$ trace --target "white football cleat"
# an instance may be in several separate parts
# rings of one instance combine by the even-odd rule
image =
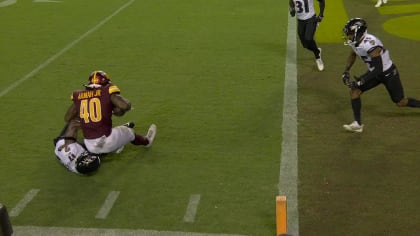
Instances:
[[[363,123],[362,125],[358,125],[360,124],[356,121],[351,122],[353,123],[346,125],[348,124],[343,125],[343,128],[348,131],[359,133],[363,132]]]
[[[319,71],[323,71],[324,69],[324,64],[321,57],[321,50],[322,52],[321,48],[318,48],[320,52],[319,54],[320,58],[316,59],[316,63]]]
[[[387,0],[382,0],[384,5],[385,4],[387,3]]]
[[[375,7],[379,7],[383,4],[382,0],[378,0],[375,6]],[[386,3],[386,0],[384,0],[384,3]]]
[[[146,138],[149,142],[145,147],[147,147],[147,148],[151,146],[154,140],[156,134],[157,128],[155,124],[152,124],[149,128],[147,133]]]
[[[317,59],[316,58],[316,63],[319,71],[323,71],[324,69],[324,64],[321,58]]]

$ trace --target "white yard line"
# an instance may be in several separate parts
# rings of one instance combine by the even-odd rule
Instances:
[[[106,198],[104,203],[96,215],[95,218],[100,219],[105,219],[108,215],[118,197],[120,193],[119,191],[111,191]]]
[[[54,55],[52,56],[42,63],[37,67],[27,74],[18,80],[17,80],[6,88],[0,92],[0,98],[7,94],[12,90],[33,76],[39,72],[39,71],[47,66],[78,43],[94,32],[120,12],[134,2],[136,0],[131,0],[125,4],[115,11],[110,15],[104,19],[95,26],[82,35],[78,38],[66,46]]]
[[[184,221],[190,223],[194,222],[195,221],[195,217],[200,200],[201,197],[200,194],[194,194],[190,196],[190,198],[189,203],[187,207],[186,212],[184,216]]]
[[[35,236],[75,236],[73,235],[82,236],[118,236],[122,235],[127,236],[244,236],[246,235],[230,234],[222,234],[200,233],[189,232],[173,231],[164,231],[148,230],[138,229],[134,230],[126,229],[110,229],[88,228],[75,228],[53,227],[47,227],[25,226],[13,226],[14,232],[13,236],[28,236],[26,235]]]
[[[9,216],[14,217],[18,216],[24,209],[27,205],[29,202],[33,200],[40,190],[38,189],[31,189],[24,197],[24,198],[20,200],[17,204],[11,211],[9,215]]]
[[[0,3],[0,7],[5,7],[16,3],[18,1],[16,0],[5,0],[1,2]]]
[[[287,225],[288,233],[294,236],[299,236],[298,194],[297,190],[298,180],[298,156],[297,147],[298,143],[297,120],[297,116],[298,112],[297,107],[297,75],[296,56],[297,52],[296,45],[296,19],[289,16],[288,20],[287,47],[286,59],[283,110],[282,137],[282,147],[279,182],[279,195],[283,195],[287,197]]]
[[[33,0],[33,2],[40,3],[59,3],[63,1],[51,0]]]

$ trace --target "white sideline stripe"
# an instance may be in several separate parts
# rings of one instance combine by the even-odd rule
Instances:
[[[59,3],[63,1],[49,0],[33,0],[33,2],[41,3],[39,2],[48,3]]]
[[[134,230],[124,229],[110,229],[88,228],[76,228],[54,227],[48,227],[26,226],[14,226],[13,228],[14,232],[13,236],[76,236],[74,235],[81,236],[142,236],[245,236],[247,235],[229,234],[221,234],[199,233],[190,232],[170,231],[164,231],[148,230],[138,229]]]
[[[17,204],[11,211],[9,215],[11,217],[15,217],[19,215],[24,209],[30,201],[32,201],[35,196],[37,195],[40,190],[38,189],[31,189],[24,197],[24,198],[20,200]]]
[[[190,196],[190,198],[189,203],[187,207],[186,212],[184,216],[184,221],[187,222],[191,223],[195,221],[195,217],[200,200],[201,197],[200,194],[194,194]]]
[[[15,88],[36,74],[42,69],[44,68],[74,46],[75,45],[95,31],[124,9],[125,8],[134,2],[136,0],[131,0],[122,6],[109,16],[104,19],[91,29],[89,30],[78,38],[66,46],[57,53],[49,58],[44,62],[27,74],[21,78],[10,85],[2,91],[0,93],[0,98],[2,97]]]
[[[119,191],[111,191],[106,198],[104,203],[101,208],[96,215],[95,218],[100,219],[105,219],[108,215],[118,197],[120,193]]]
[[[283,108],[282,139],[282,147],[279,182],[279,195],[283,195],[287,197],[287,224],[288,234],[295,236],[299,236],[299,222],[297,186],[298,182],[298,157],[297,146],[298,142],[297,129],[297,75],[296,56],[297,52],[296,45],[296,19],[289,16],[288,21],[287,46],[285,76]]]
[[[0,7],[5,7],[16,3],[18,1],[16,0],[6,0],[2,2],[0,2]]]

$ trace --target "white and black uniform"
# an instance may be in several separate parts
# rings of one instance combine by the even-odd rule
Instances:
[[[69,171],[80,174],[77,170],[76,167],[76,161],[83,155],[81,154],[86,154],[86,149],[80,144],[76,142],[67,145],[68,149],[66,152],[66,148],[62,148],[59,152],[58,148],[65,144],[65,138],[57,138],[57,140],[55,144],[55,154],[57,158]]]
[[[353,50],[363,61],[367,65],[368,71],[360,77],[368,78],[363,85],[359,86],[359,89],[363,92],[367,91],[379,85],[380,84],[384,84],[393,102],[396,103],[404,98],[404,93],[402,85],[400,79],[398,70],[393,63],[388,50],[384,46],[382,42],[375,36],[370,34],[366,34],[362,40],[358,45],[350,45]],[[370,78],[369,74],[374,72],[375,68],[372,64],[372,57],[368,54],[379,47],[383,50],[380,52],[382,70],[377,73],[376,77]]]
[[[388,50],[384,48],[383,44],[378,38],[373,35],[369,34],[366,34],[366,35],[357,47],[354,45],[350,45],[355,53],[360,57],[367,66],[369,71],[373,71],[374,69],[375,68],[371,66],[371,63],[372,59],[369,54],[371,52],[378,47],[382,48],[381,54],[382,66],[383,72],[388,71],[386,70],[390,69],[393,64],[393,63],[390,57],[389,52]]]
[[[293,0],[294,11],[297,19],[298,20],[297,31],[301,43],[303,47],[313,52],[316,59],[320,58],[320,51],[316,42],[314,38],[315,34],[319,21],[319,19],[317,18],[314,6],[314,0]],[[323,15],[325,6],[325,0],[318,0],[320,5],[320,10],[319,15],[322,19]]]
[[[316,13],[314,7],[314,0],[294,0],[296,15],[297,19],[300,20],[307,20],[315,16]]]
[[[128,127],[122,125],[112,128],[111,133],[109,136],[102,135],[104,136],[94,139],[84,139],[84,143],[89,151],[92,153],[102,154],[114,152],[129,143],[135,139],[135,135],[134,130]]]

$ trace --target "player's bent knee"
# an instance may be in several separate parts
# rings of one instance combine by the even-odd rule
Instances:
[[[350,94],[352,99],[355,99],[360,98],[361,94],[362,93],[360,89],[356,88],[357,89],[351,89],[351,90]]]

